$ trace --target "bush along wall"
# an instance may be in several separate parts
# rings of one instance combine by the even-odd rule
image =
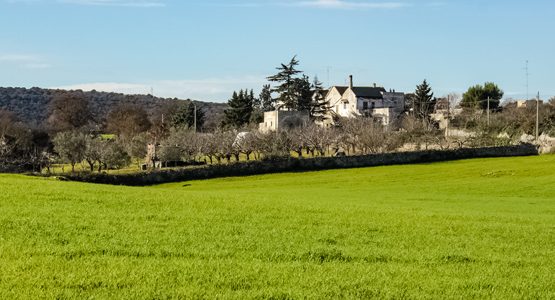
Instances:
[[[515,146],[494,147],[482,148],[469,148],[441,151],[437,150],[431,151],[404,152],[342,157],[300,158],[292,158],[244,162],[222,165],[212,165],[187,169],[173,170],[160,170],[142,173],[130,174],[78,174],[67,176],[69,180],[102,184],[137,186],[147,186],[165,183],[228,177],[233,177],[288,172],[298,172],[379,166],[436,162],[475,158],[509,157],[516,156],[530,156],[539,155],[538,148],[531,144],[522,144]]]

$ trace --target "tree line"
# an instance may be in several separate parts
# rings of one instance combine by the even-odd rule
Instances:
[[[302,72],[298,67],[300,63],[296,56],[287,63],[283,63],[276,68],[278,72],[274,75],[267,77],[268,81],[274,85],[268,84],[263,86],[259,95],[256,98],[253,90],[241,90],[238,92],[234,92],[228,103],[228,107],[224,112],[224,118],[222,121],[222,127],[227,128],[239,128],[251,125],[255,127],[263,121],[263,116],[264,112],[280,109],[306,112],[312,120],[317,120],[321,121],[332,117],[330,113],[331,109],[328,102],[325,101],[322,84],[316,76],[311,82],[309,77]]]
[[[125,102],[114,105],[100,121],[90,98],[74,93],[60,93],[53,95],[45,110],[45,120],[39,125],[27,122],[9,110],[0,110],[0,171],[49,170],[54,163],[65,163],[72,172],[81,164],[81,169],[98,172],[135,165],[139,169],[147,155],[147,144],[158,145],[157,156],[162,161],[179,161],[203,163],[219,163],[255,159],[271,159],[275,157],[353,155],[425,148],[445,149],[455,147],[475,147],[514,143],[517,137],[524,133],[532,133],[535,126],[535,104],[522,109],[512,105],[499,105],[504,92],[493,83],[472,86],[462,96],[452,95],[447,99],[435,97],[432,86],[425,80],[417,86],[414,93],[407,94],[405,112],[389,126],[384,126],[371,116],[346,119],[335,117],[334,128],[320,128],[311,122],[307,126],[273,133],[261,133],[257,131],[258,123],[262,122],[263,113],[277,108],[306,111],[314,122],[331,117],[329,103],[325,102],[324,89],[316,77],[312,82],[298,68],[299,62],[295,56],[290,62],[279,66],[276,74],[267,78],[271,84],[263,86],[259,95],[247,89],[233,93],[223,114],[213,125],[207,126],[207,112],[202,103],[191,101],[178,101],[170,105],[160,104],[154,114],[140,104]],[[463,113],[448,116],[450,127],[473,132],[470,136],[448,137],[432,116],[442,101],[447,101],[449,108],[459,107]],[[555,134],[555,99],[540,106],[540,133]]]

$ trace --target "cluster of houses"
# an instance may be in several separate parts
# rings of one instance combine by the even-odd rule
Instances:
[[[333,86],[326,90],[321,92],[323,97],[322,101],[328,105],[329,109],[327,115],[323,116],[316,122],[318,126],[328,127],[332,126],[338,117],[347,118],[353,118],[361,116],[370,116],[381,121],[382,125],[387,126],[394,122],[403,112],[405,108],[405,94],[394,90],[388,90],[375,84],[368,86],[354,86],[353,81],[353,76],[349,76],[349,86]],[[264,113],[264,122],[259,124],[259,130],[262,132],[277,131],[281,129],[295,127],[309,122],[309,116],[307,112],[295,111],[287,110],[278,105],[277,110]]]

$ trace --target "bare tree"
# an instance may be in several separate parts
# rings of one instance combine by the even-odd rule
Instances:
[[[257,141],[258,137],[256,133],[257,132],[243,132],[238,134],[235,141],[235,147],[237,147],[242,154],[243,152],[246,156],[247,161],[251,159],[251,155],[257,150]]]
[[[239,161],[239,156],[240,152],[235,143],[237,135],[237,130],[230,130],[228,131],[219,131],[215,133],[216,136],[219,141],[219,145],[218,149],[217,154],[219,158],[218,160],[220,163],[222,158],[225,158],[228,163],[230,163],[232,157],[235,157],[236,161]]]
[[[92,115],[89,109],[89,102],[87,98],[80,94],[73,93],[69,93],[58,94],[52,98],[49,104],[49,109],[50,115],[47,120],[47,122],[50,128],[56,131],[66,131],[78,129],[88,124],[93,120]]]
[[[112,133],[118,134],[124,138],[129,139],[150,129],[151,125],[146,110],[141,106],[129,104],[120,104],[113,109],[108,115],[107,122],[107,130]]]
[[[214,134],[208,133],[210,134],[200,134],[199,136],[198,143],[200,148],[200,152],[206,156],[207,156],[210,161],[210,164],[213,164],[215,158],[217,159],[218,142],[215,138]]]

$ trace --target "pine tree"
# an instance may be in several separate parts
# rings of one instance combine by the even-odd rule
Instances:
[[[237,128],[249,123],[253,112],[254,93],[251,91],[250,95],[247,90],[238,92],[240,93],[234,92],[231,98],[228,102],[229,109],[224,110],[224,115],[223,126],[233,127]]]
[[[310,115],[314,120],[318,122],[322,122],[330,118],[330,115],[329,115],[331,108],[329,105],[329,101],[325,101],[325,96],[322,84],[316,76],[312,85],[313,93],[313,98],[311,104],[310,111]]]
[[[490,109],[496,109],[500,106],[500,101],[503,97],[504,93],[495,83],[490,82],[486,82],[483,86],[479,85],[473,86],[468,89],[466,93],[463,94],[463,98],[461,102],[461,106],[466,108],[470,108],[486,110],[488,107],[488,103],[487,99],[490,98],[489,105]]]
[[[182,127],[193,128],[195,125],[195,106],[193,102],[187,102],[189,103],[182,104],[176,112],[172,115],[171,120],[171,125],[174,127]],[[196,112],[196,123],[197,131],[203,127],[205,119],[205,112],[201,108],[197,107]]]
[[[296,79],[298,79],[296,75],[303,72],[296,69],[299,63],[295,55],[288,64],[280,64],[282,65],[276,69],[280,71],[276,75],[268,77],[267,79],[272,82],[281,83],[271,91],[279,94],[279,97],[274,100],[285,106],[286,108],[293,109],[297,109],[298,101],[298,95],[297,88],[299,84]]]
[[[430,86],[425,79],[423,83],[417,86],[413,100],[412,114],[419,119],[428,119],[430,114],[433,113],[434,108],[436,100],[433,96],[434,95]]]

